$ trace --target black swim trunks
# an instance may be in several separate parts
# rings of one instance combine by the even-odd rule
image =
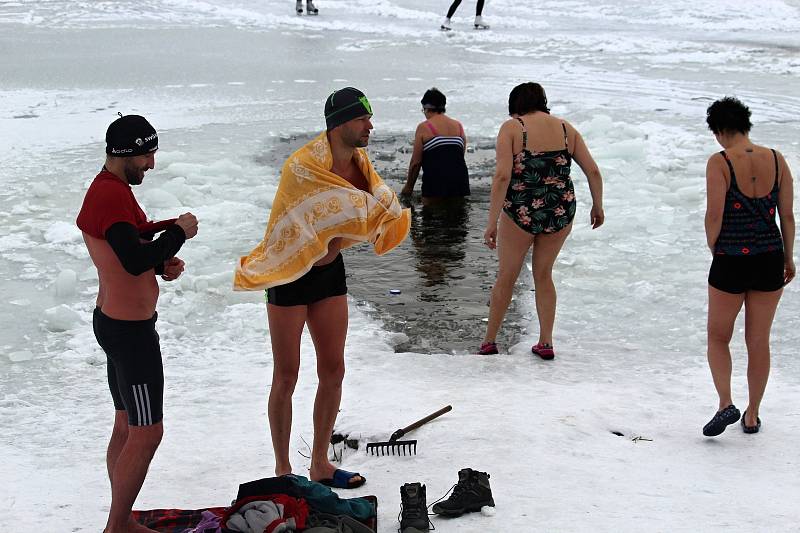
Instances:
[[[96,339],[107,356],[107,366],[108,382],[115,409],[127,411],[129,426],[146,426],[156,424],[163,419],[163,398],[164,376],[159,340],[155,327],[157,312],[151,319],[131,321],[109,318],[97,307],[93,314],[93,327]]]
[[[784,285],[784,251],[777,251],[753,255],[715,255],[708,276],[709,285],[721,291],[734,294],[740,294],[751,290],[769,292],[781,289]]]
[[[347,294],[346,277],[343,258],[340,253],[331,263],[314,267],[302,277],[290,283],[266,289],[266,299],[269,304],[284,306],[307,305],[330,297],[343,295]]]

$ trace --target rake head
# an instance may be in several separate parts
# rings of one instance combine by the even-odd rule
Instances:
[[[383,456],[388,455],[416,455],[416,450],[417,440],[391,440],[386,442],[380,442],[368,443],[366,446],[367,453],[371,455]]]

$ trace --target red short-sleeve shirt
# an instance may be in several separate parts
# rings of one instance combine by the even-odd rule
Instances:
[[[147,217],[137,202],[129,185],[107,170],[103,170],[96,177],[88,189],[76,221],[78,227],[84,232],[98,239],[105,239],[105,233],[114,224],[120,222],[127,222],[138,228],[147,227]]]

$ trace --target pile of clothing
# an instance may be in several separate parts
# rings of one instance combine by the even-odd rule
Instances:
[[[295,531],[310,533],[374,533],[377,526],[376,517],[377,499],[373,496],[346,499],[340,497],[327,486],[296,475],[287,475],[278,477],[265,478],[240,485],[237,496],[231,506],[192,511],[182,510],[159,510],[134,512],[134,517],[141,523],[152,529],[165,533],[282,533]]]

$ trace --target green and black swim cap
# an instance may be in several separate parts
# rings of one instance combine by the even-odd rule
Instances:
[[[327,129],[329,131],[346,122],[353,119],[367,114],[372,115],[373,113],[371,106],[364,93],[357,89],[352,87],[346,87],[330,94],[326,101],[324,109]]]
[[[119,157],[132,157],[150,153],[158,150],[158,136],[155,129],[144,117],[137,115],[125,115],[112,122],[106,131],[106,154]]]

